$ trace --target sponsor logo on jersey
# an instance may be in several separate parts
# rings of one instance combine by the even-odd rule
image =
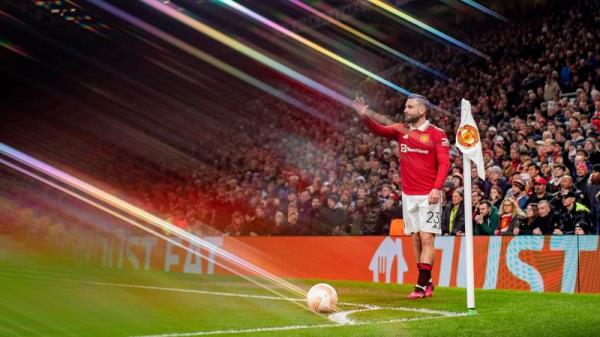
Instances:
[[[405,144],[400,144],[400,152],[403,153],[414,153],[427,154],[430,152],[427,150],[415,148],[412,148],[408,146]]]

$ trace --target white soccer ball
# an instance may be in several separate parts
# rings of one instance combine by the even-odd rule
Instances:
[[[308,306],[312,311],[322,313],[327,313],[335,311],[337,303],[338,298],[335,289],[331,286],[324,283],[320,283],[315,285],[308,291],[307,296],[307,302]]]

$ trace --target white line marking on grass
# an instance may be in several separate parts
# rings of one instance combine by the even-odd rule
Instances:
[[[331,327],[340,326],[337,324],[318,324],[314,325],[300,325],[288,326],[272,327],[268,327],[245,329],[237,329],[204,331],[200,331],[180,333],[172,333],[156,335],[151,335],[131,336],[134,337],[177,337],[196,336],[207,335],[230,334],[255,333],[260,332],[285,331],[315,328],[327,328]]]
[[[221,296],[249,298],[271,300],[293,301],[304,302],[307,300],[303,298],[293,298],[237,293],[206,291],[193,289],[177,288],[153,286],[142,285],[121,283],[105,282],[80,280],[63,278],[25,275],[19,275],[20,277],[24,276],[28,278],[75,283],[103,286],[119,287],[141,289],[178,292],[189,293],[194,293],[206,295]],[[430,314],[449,315],[456,314],[453,312],[421,308],[399,307],[392,307],[397,310],[426,313]],[[339,302],[338,305],[343,305],[360,307],[368,309],[381,309],[386,307],[384,307],[368,304],[353,303],[347,302]],[[2,273],[3,269],[0,269],[0,273]]]
[[[23,275],[19,275],[19,277],[25,277],[29,278],[56,281],[102,286],[106,286],[130,288],[177,292],[190,293],[194,293],[206,295],[236,297],[260,299],[304,302],[307,300],[303,298],[295,298],[247,294],[210,291],[206,291],[193,289],[177,288],[152,286],[131,284],[106,282],[92,281],[81,280],[43,276]],[[338,303],[344,305],[364,307],[367,308],[371,306],[365,304],[347,303]],[[0,268],[0,273],[7,273]]]
[[[259,332],[282,331],[319,328],[338,327],[344,325],[360,326],[374,324],[384,324],[453,317],[465,316],[468,314],[454,312],[421,308],[399,307],[388,307],[366,304],[344,302],[340,302],[339,305],[355,306],[363,309],[358,309],[338,312],[327,316],[335,324],[294,325],[290,326],[268,327],[245,329],[239,329],[202,331],[179,333],[171,333],[155,335],[133,336],[136,337],[179,337],[209,335],[250,333]],[[246,294],[197,290],[193,289],[176,288],[142,285],[81,280],[62,278],[27,275],[20,274],[19,277],[92,285],[166,291],[189,293],[195,293],[205,295],[248,298],[270,300],[282,300],[289,301],[304,302],[305,299]],[[354,313],[373,310],[391,310],[415,312],[437,315],[433,317],[426,317],[395,319],[379,321],[365,321],[357,322],[347,317]],[[0,269],[0,275],[12,274],[4,270]]]
[[[334,322],[343,325],[350,325],[357,324],[357,322],[347,317],[355,313],[367,311],[382,310],[390,310],[403,311],[416,312],[430,314],[439,315],[439,317],[428,317],[416,318],[419,319],[427,319],[445,317],[449,317],[464,316],[465,314],[461,313],[442,311],[420,308],[394,307],[385,307],[372,305],[367,308],[363,309],[358,309],[338,312],[333,314],[329,315],[329,319]]]
[[[345,311],[339,312],[329,315],[329,319],[334,322],[341,325],[353,324],[357,323],[355,321],[347,317],[350,315],[359,312],[371,310],[377,310],[373,308],[369,308],[367,309],[360,309]]]
[[[185,337],[211,335],[228,334],[234,334],[253,333],[266,332],[281,331],[298,330],[320,328],[332,328],[344,326],[360,326],[378,324],[388,324],[405,322],[452,317],[468,316],[466,313],[452,313],[452,315],[418,318],[394,319],[382,321],[369,321],[357,322],[350,324],[326,324],[304,325],[283,326],[275,327],[266,327],[247,329],[238,329],[203,331],[172,333],[153,335],[148,335],[130,336],[133,337]],[[392,308],[381,308],[384,309],[394,309]]]

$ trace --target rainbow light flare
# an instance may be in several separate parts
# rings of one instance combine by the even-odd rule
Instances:
[[[287,76],[300,82],[345,105],[351,106],[351,100],[336,92],[307,77],[261,53],[218,31],[207,25],[182,13],[176,9],[157,1],[139,0],[151,7],[152,7],[200,32],[257,61]],[[144,22],[117,8],[109,4],[102,0],[86,0],[121,18],[129,17],[134,21],[140,24],[145,24]],[[161,33],[169,36],[174,39],[178,39],[159,31]]]
[[[21,173],[48,185],[83,202],[109,214],[146,232],[184,250],[201,258],[207,260],[212,260],[214,264],[229,271],[234,274],[271,292],[282,298],[286,298],[283,294],[259,282],[253,278],[242,274],[242,273],[222,263],[217,260],[203,254],[198,250],[185,245],[181,242],[165,235],[147,226],[125,216],[85,196],[79,194],[55,183],[33,172],[0,158],[0,164],[3,164]],[[295,301],[291,302],[307,309],[305,306]],[[299,288],[294,286],[293,292],[297,293]],[[304,292],[300,289],[299,295],[304,296]],[[208,241],[207,244],[217,248]],[[0,142],[0,147],[3,145]]]
[[[14,53],[27,58],[37,61],[38,60],[25,50],[7,40],[3,39],[0,39],[0,47],[2,47]]]
[[[7,157],[24,165],[36,171],[44,174],[73,188],[79,193],[92,197],[121,211],[132,217],[148,223],[161,230],[176,236],[181,239],[204,249],[227,261],[248,271],[260,276],[278,286],[300,296],[304,296],[305,292],[300,288],[210,243],[127,202],[117,197],[79,179],[61,170],[34,158],[20,151],[0,142],[0,153]],[[137,223],[136,225],[145,230],[154,234],[158,234],[155,230],[148,228],[141,224]],[[256,281],[252,282],[281,296],[274,290]],[[0,162],[4,164],[11,164],[0,158]],[[126,218],[122,220],[134,224]],[[7,165],[14,169],[16,165]],[[50,186],[56,187],[55,184]]]
[[[366,41],[371,44],[376,46],[396,56],[404,61],[417,67],[433,75],[446,80],[449,78],[439,71],[428,66],[396,50],[373,38],[341,22],[307,5],[299,0],[288,0],[294,5],[310,13],[311,13],[345,31]]]
[[[470,0],[462,0],[462,2],[467,4],[481,11],[498,19],[505,22],[509,22],[510,20],[509,19],[494,11],[474,1]]]
[[[396,8],[380,0],[368,0],[369,2],[394,15],[400,18],[445,40],[455,45],[481,57],[488,59],[490,59],[489,56],[472,47],[432,27]]]
[[[298,100],[271,86],[218,59],[187,43],[137,18],[118,8],[101,0],[87,0],[90,2],[133,25],[158,38],[230,74],[235,77],[287,102],[292,105],[328,122],[332,123],[334,122],[323,116],[320,112]],[[326,94],[344,104],[351,105],[351,101],[339,94],[319,84],[288,68],[282,64],[278,64],[282,68],[287,68],[287,73],[283,71],[287,75],[298,80],[307,85]],[[277,62],[260,53],[253,50],[230,38],[226,37],[226,42],[220,41],[226,44],[230,42],[235,46],[243,49],[245,54],[247,52],[261,59],[265,59],[265,62],[275,63]],[[200,23],[198,23],[206,28],[208,32],[214,32],[216,37],[210,36],[216,39],[221,36],[225,36],[221,33]]]
[[[407,96],[411,94],[409,91],[364,68],[305,38],[268,19],[261,15],[239,4],[232,0],[216,0],[269,27],[301,43],[326,56],[379,82]],[[140,0],[146,3],[156,3],[156,0]],[[153,5],[153,7],[158,8]]]

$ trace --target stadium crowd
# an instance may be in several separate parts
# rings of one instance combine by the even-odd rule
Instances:
[[[474,177],[472,197],[475,233],[480,235],[565,234],[599,233],[600,153],[598,137],[600,130],[600,44],[600,11],[597,4],[583,1],[568,9],[568,13],[554,13],[474,34],[467,43],[490,56],[490,60],[468,55],[456,56],[456,51],[429,44],[416,49],[413,56],[449,76],[449,81],[435,80],[407,66],[401,67],[392,78],[393,82],[425,95],[438,107],[431,116],[433,123],[443,127],[451,140],[458,125],[456,109],[462,96],[470,100],[482,137],[486,174],[485,181]],[[402,218],[400,200],[402,184],[397,163],[397,144],[371,135],[350,110],[324,99],[314,92],[295,87],[288,91],[323,114],[318,118],[268,96],[256,101],[247,109],[257,118],[238,128],[239,136],[217,149],[213,165],[191,173],[164,176],[158,183],[137,189],[146,209],[162,214],[178,226],[193,230],[202,224],[228,235],[387,235],[392,219]],[[442,220],[444,234],[460,235],[464,232],[462,157],[454,147],[451,151],[452,168],[444,188],[446,199]],[[360,90],[376,110],[398,120],[405,100],[403,96],[372,81],[360,82]]]
[[[562,12],[527,19],[473,34],[466,42],[491,58],[465,55],[429,42],[414,50],[411,56],[449,76],[449,81],[436,80],[408,66],[400,66],[390,80],[426,97],[437,106],[430,117],[434,124],[443,128],[453,144],[458,121],[457,107],[462,97],[469,99],[482,136],[486,174],[485,180],[478,179],[473,168],[473,219],[475,235],[599,234],[600,228],[600,43],[600,7],[595,1],[580,1]],[[151,176],[123,177],[119,172],[136,170],[140,160],[127,154],[119,155],[115,165],[102,172],[109,182],[125,188],[137,204],[183,228],[200,234],[253,235],[386,235],[393,220],[402,218],[401,199],[402,183],[397,158],[397,143],[370,135],[351,109],[332,102],[311,91],[290,85],[288,92],[322,114],[314,116],[271,97],[264,97],[247,107],[251,119],[240,122],[236,129],[236,136],[214,149],[214,159],[191,170],[171,171],[158,166],[144,169],[156,173]],[[444,187],[445,205],[442,218],[443,234],[460,235],[464,232],[462,157],[453,146],[451,152],[452,167]],[[405,97],[370,80],[363,80],[358,87],[373,109],[399,121]]]
[[[449,81],[436,81],[406,66],[392,76],[394,82],[426,96],[439,107],[430,118],[453,138],[458,123],[455,110],[463,96],[473,102],[473,112],[482,133],[486,174],[485,180],[474,178],[472,196],[475,233],[480,235],[557,234],[597,234],[599,230],[600,154],[598,143],[600,123],[600,45],[595,42],[600,38],[600,12],[597,4],[583,1],[568,9],[568,13],[555,13],[475,34],[468,43],[491,57],[488,61],[468,54],[456,58],[456,52],[425,44],[412,55],[451,77]],[[239,133],[243,136],[220,149],[213,167],[220,173],[208,180],[210,186],[202,199],[201,215],[182,205],[173,212],[172,221],[185,227],[198,220],[230,235],[378,235],[388,233],[391,220],[402,216],[399,196],[402,188],[396,156],[397,144],[371,135],[358,121],[349,109],[332,104],[313,93],[294,88],[290,90],[326,116],[341,121],[342,127],[337,127],[273,99],[263,98],[250,108],[255,113],[266,112],[270,122],[259,120]],[[462,157],[454,147],[451,151],[452,168],[444,188],[446,199],[442,220],[445,234],[461,235],[464,230],[462,175]],[[359,84],[361,91],[375,109],[396,119],[405,99],[401,95],[368,79]],[[170,192],[166,199],[147,200],[151,209],[177,199],[182,193]],[[194,188],[179,186],[179,192]]]

